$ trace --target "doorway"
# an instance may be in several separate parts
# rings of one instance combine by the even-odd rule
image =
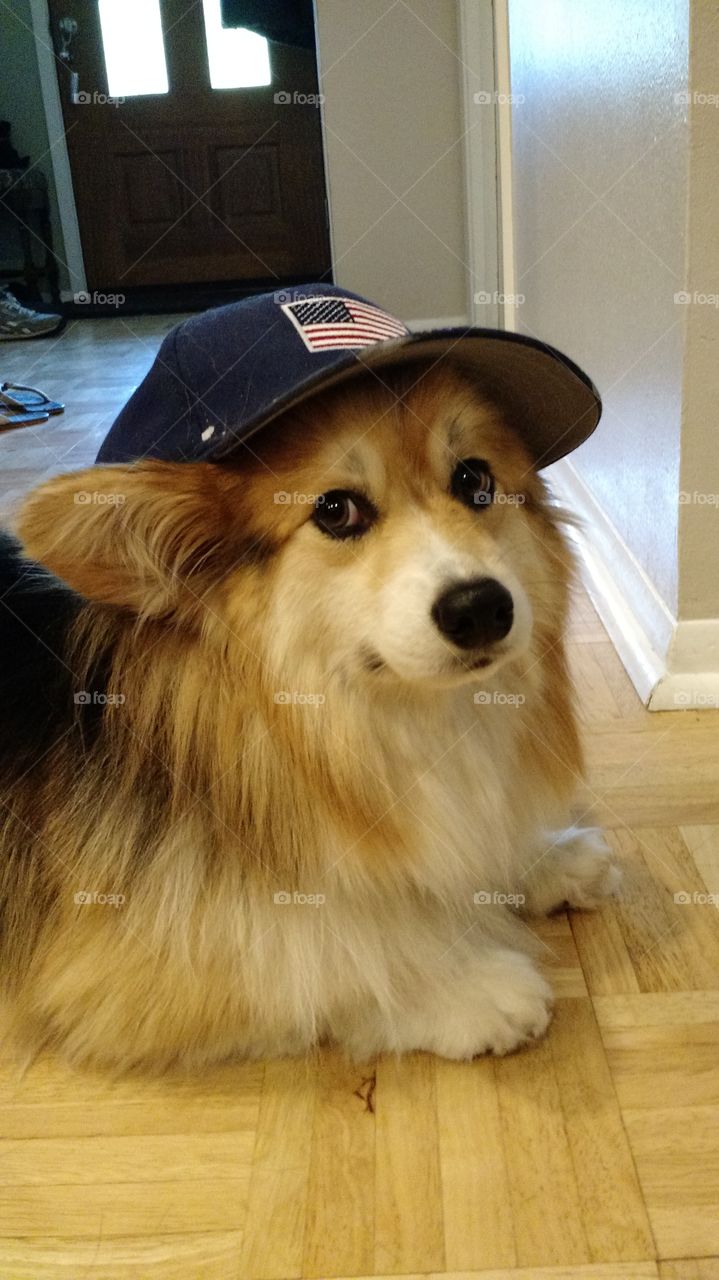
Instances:
[[[277,41],[256,30],[222,27],[220,0],[201,0],[188,7],[187,0],[49,0],[49,16],[88,290],[108,294],[141,288],[238,284],[247,286],[331,276],[331,266],[316,55],[314,48]]]

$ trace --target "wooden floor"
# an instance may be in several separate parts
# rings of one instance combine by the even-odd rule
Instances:
[[[541,1046],[503,1060],[456,1064],[422,1055],[359,1072],[329,1052],[316,1061],[228,1066],[201,1080],[116,1083],[44,1059],[22,1077],[7,1050],[0,1065],[0,1280],[255,1280],[259,1278],[403,1276],[543,1280],[719,1280],[719,913],[706,894],[719,895],[719,717],[713,712],[645,713],[588,601],[578,597],[570,649],[584,717],[590,769],[579,807],[600,816],[626,872],[623,896],[596,916],[559,916],[539,927],[559,997],[555,1021]],[[52,426],[0,436],[0,477],[6,505],[45,473],[90,461],[110,418],[146,368],[169,320],[78,321],[61,340],[10,344],[0,350],[0,377],[34,383],[67,399],[68,413]]]

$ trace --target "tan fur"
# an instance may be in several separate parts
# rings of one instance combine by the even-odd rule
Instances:
[[[17,868],[13,921],[3,941],[3,964],[16,1033],[31,1045],[51,1042],[74,1060],[157,1070],[179,1061],[195,1068],[232,1054],[296,1053],[333,1038],[357,1056],[423,1047],[460,1058],[489,1049],[502,1053],[546,1026],[547,987],[532,966],[532,935],[507,905],[475,903],[475,893],[526,893],[541,880],[547,898],[549,832],[566,825],[568,803],[581,763],[562,642],[572,565],[558,516],[520,443],[457,371],[414,371],[385,386],[373,381],[315,400],[250,442],[252,448],[228,465],[141,463],[60,476],[28,498],[19,529],[27,551],[88,598],[65,656],[80,689],[88,688],[100,653],[113,649],[107,687],[125,698],[104,711],[102,738],[82,760],[64,743],[8,797],[15,816],[4,837],[4,857]],[[439,652],[425,677],[417,674],[433,641],[419,612],[408,620],[393,604],[421,551],[434,544],[459,562],[506,572],[526,596],[531,624],[526,648],[483,672]],[[310,504],[277,502],[276,493],[320,494],[335,487],[367,491],[381,514],[377,526],[362,540],[338,543],[313,527]],[[489,460],[501,492],[524,499],[476,513],[448,493],[452,465],[468,455]],[[402,664],[404,627],[421,636],[409,671],[367,669],[366,649],[386,645]],[[80,891],[122,895],[122,905],[75,903]],[[474,702],[475,691],[522,696],[522,703]],[[324,896],[322,905],[275,902],[277,893]],[[77,492],[121,498],[77,503]],[[418,576],[436,571],[425,555]]]

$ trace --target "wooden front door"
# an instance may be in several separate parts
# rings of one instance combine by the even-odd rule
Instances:
[[[238,88],[212,88],[211,78],[222,78],[208,51],[204,7],[214,8],[211,0],[120,0],[121,12],[108,0],[101,19],[99,0],[49,0],[51,35],[56,54],[62,54],[61,22],[67,18],[78,25],[67,46],[68,57],[56,60],[88,286],[92,290],[117,291],[134,286],[320,278],[330,267],[318,84],[314,51],[277,43],[261,44],[269,59],[269,84]],[[122,94],[123,79],[156,90],[163,75],[162,44],[167,90]],[[121,51],[134,41],[138,63],[123,70]],[[213,37],[223,51],[227,33],[219,31],[219,17]]]

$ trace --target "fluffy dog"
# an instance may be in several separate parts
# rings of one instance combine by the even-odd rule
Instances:
[[[29,495],[18,523],[23,549],[6,538],[2,561],[1,951],[4,992],[15,1033],[28,1046],[53,1045],[74,1061],[159,1070],[179,1062],[195,1069],[229,1056],[301,1054],[322,1041],[334,1041],[359,1060],[387,1051],[427,1050],[452,1058],[505,1053],[545,1032],[552,992],[535,965],[536,942],[520,914],[595,905],[614,888],[617,873],[597,832],[567,829],[569,801],[582,764],[562,643],[572,565],[558,510],[518,436],[458,367],[447,362],[333,389],[288,413],[225,463],[139,462],[59,476]]]

